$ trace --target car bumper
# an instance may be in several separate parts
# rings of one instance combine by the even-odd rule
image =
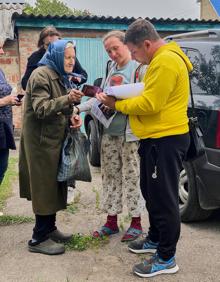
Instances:
[[[199,200],[201,208],[206,209],[215,209],[220,208],[220,150],[211,149],[207,149],[206,154],[197,160],[193,164],[195,169],[196,175],[196,181],[198,192]]]

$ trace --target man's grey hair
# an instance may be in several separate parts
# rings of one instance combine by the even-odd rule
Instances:
[[[111,31],[104,35],[102,39],[103,43],[109,38],[111,37],[115,37],[119,39],[123,44],[125,40],[125,32],[117,30],[112,30],[114,31]]]
[[[148,21],[144,19],[138,19],[135,21],[130,25],[129,25],[128,29],[125,34],[125,44],[127,43],[131,43],[135,45],[139,45],[141,43],[145,40],[156,41],[160,39],[160,37],[154,26]]]

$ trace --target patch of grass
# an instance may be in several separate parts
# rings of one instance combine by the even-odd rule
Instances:
[[[72,203],[68,205],[66,210],[68,210],[66,211],[72,214],[75,214],[79,209],[78,205],[80,202],[81,193],[79,190],[78,193],[74,196],[74,200],[73,203]]]
[[[71,241],[65,244],[67,250],[71,251],[72,250],[79,251],[83,251],[87,249],[92,248],[96,249],[101,247],[108,243],[109,242],[109,238],[107,237],[103,237],[102,239],[98,238],[94,238],[94,237],[90,235],[85,235],[77,233],[79,234],[73,234]]]
[[[74,202],[70,204],[67,206],[67,207],[66,211],[72,214],[74,214],[78,211],[78,207]]]
[[[100,198],[99,191],[93,187],[92,191],[96,194],[96,209],[99,210],[100,208]]]
[[[74,203],[76,204],[80,202],[81,194],[81,193],[79,190],[78,192],[74,197]]]
[[[124,222],[120,219],[119,224],[119,228],[122,232],[123,231],[125,230],[124,226]]]
[[[3,226],[15,224],[20,224],[25,223],[34,222],[34,219],[31,217],[22,216],[12,215],[4,215],[0,216],[0,226]]]
[[[10,157],[12,158],[9,158],[9,165],[2,183],[0,186],[0,211],[2,211],[5,205],[5,203],[8,197],[10,197],[12,193],[12,184],[15,180],[17,176],[17,172],[16,168],[18,161],[18,159],[14,157]]]
[[[132,218],[133,217],[129,214],[123,217],[124,222],[129,223],[131,222]]]
[[[9,159],[9,163],[8,168],[5,174],[5,176],[2,183],[0,187],[0,211],[2,211],[5,205],[7,199],[11,196],[12,192],[12,185],[15,180],[16,180],[17,176],[17,168],[18,158],[14,157],[10,157]],[[33,222],[33,218],[24,216],[12,215],[4,215],[4,214],[0,216],[0,226],[3,226],[15,224],[19,224]]]
[[[125,230],[124,223],[130,223],[132,218],[130,214],[128,215],[126,215],[120,218],[119,225],[120,230],[123,231]]]

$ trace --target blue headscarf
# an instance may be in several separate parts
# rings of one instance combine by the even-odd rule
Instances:
[[[39,62],[38,64],[39,66],[44,65],[45,65],[54,70],[62,77],[63,81],[64,84],[66,88],[72,88],[72,85],[70,80],[69,82],[68,75],[70,75],[66,73],[64,69],[64,56],[65,48],[68,42],[73,43],[73,47],[75,47],[75,42],[70,40],[62,40],[64,39],[55,41],[49,45],[47,51]]]

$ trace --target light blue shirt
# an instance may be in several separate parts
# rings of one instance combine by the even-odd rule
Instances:
[[[136,61],[130,60],[126,65],[121,68],[118,68],[116,64],[115,64],[111,67],[108,75],[105,81],[103,89],[107,88],[105,87],[120,85],[132,83],[134,80],[135,71],[138,66],[138,64]],[[117,112],[108,128],[104,128],[103,132],[104,134],[108,134],[112,136],[121,136],[125,135],[126,126],[127,122],[127,116],[121,113],[122,112]]]

